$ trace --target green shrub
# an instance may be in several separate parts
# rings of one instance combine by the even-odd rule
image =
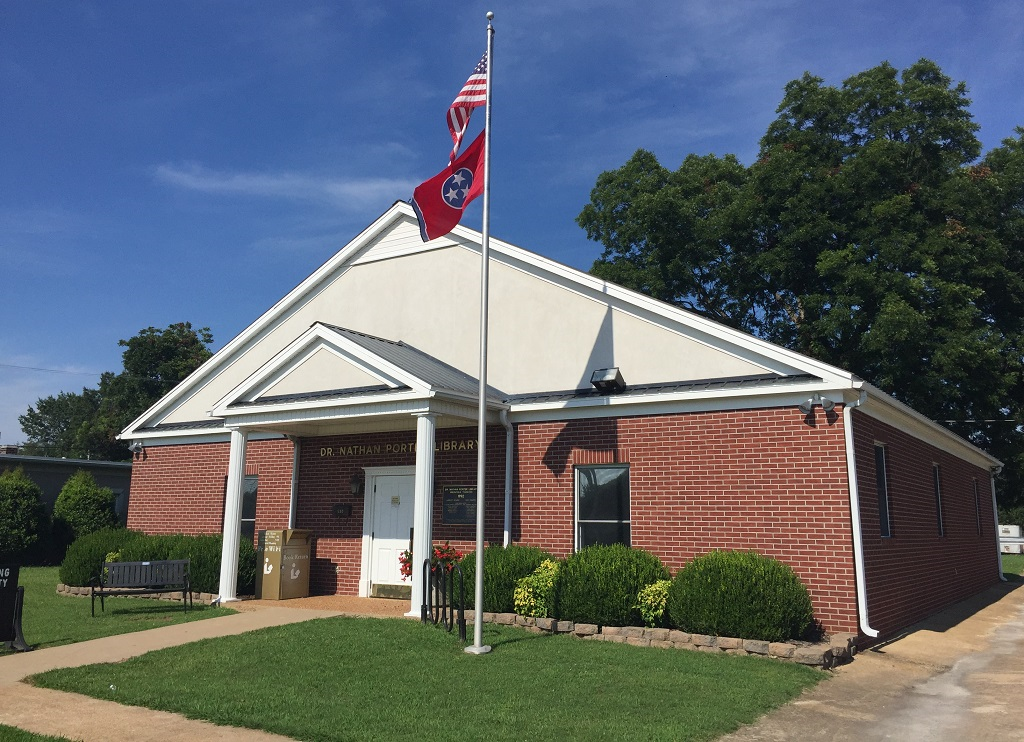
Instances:
[[[222,535],[146,535],[124,529],[106,529],[82,537],[72,544],[60,568],[60,581],[66,584],[84,586],[89,584],[91,579],[99,574],[105,561],[153,561],[173,559],[190,559],[190,582],[194,591],[217,594],[219,590]],[[250,595],[254,593],[257,570],[255,547],[250,540],[242,538],[239,549],[239,564],[237,576],[237,594]]]
[[[114,528],[100,530],[82,537],[70,545],[59,570],[59,579],[63,584],[75,586],[87,586],[93,578],[98,576],[107,554],[122,550],[129,542],[144,537],[140,533],[121,528]]]
[[[813,609],[806,588],[788,565],[755,552],[715,551],[693,560],[677,573],[669,590],[667,608],[673,625],[687,632],[770,641],[780,641],[803,638],[813,627]]]
[[[636,607],[646,626],[653,627],[664,626],[666,614],[666,605],[669,588],[671,584],[671,580],[660,580],[641,589],[637,597]]]
[[[134,542],[122,549],[120,558],[124,561],[143,561],[188,559],[192,589],[197,592],[218,593],[222,550],[222,535],[200,535],[190,536],[177,534],[147,536]],[[254,594],[256,575],[256,552],[251,540],[244,538],[240,541],[236,592],[241,595]]]
[[[48,523],[46,512],[41,502],[42,490],[19,467],[12,470],[6,470],[0,473],[0,560],[25,561],[26,553],[35,546],[46,532]]]
[[[100,487],[90,472],[80,470],[67,480],[56,500],[53,514],[54,520],[67,524],[75,539],[105,528],[112,528],[118,526],[118,519],[115,509],[116,494],[109,488]]]
[[[562,620],[610,626],[638,625],[641,621],[636,606],[637,596],[643,587],[669,577],[668,572],[655,555],[639,549],[634,549],[621,544],[608,545],[593,545],[580,550],[566,559],[560,568],[555,590],[555,615]]]
[[[514,609],[516,613],[523,616],[540,617],[549,617],[553,615],[553,609],[554,587],[559,567],[558,561],[546,558],[532,574],[519,580],[516,584],[514,592]]]
[[[483,610],[488,612],[509,613],[514,611],[514,591],[518,580],[530,575],[546,559],[550,559],[551,555],[538,548],[513,544],[505,547],[497,543],[484,547],[484,562]],[[465,579],[467,608],[473,608],[475,601],[475,570],[476,556],[475,551],[470,551],[460,563]]]

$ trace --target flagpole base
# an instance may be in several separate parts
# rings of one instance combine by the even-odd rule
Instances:
[[[492,648],[488,645],[476,646],[478,645],[472,645],[465,648],[464,652],[469,654],[480,655],[490,653]]]

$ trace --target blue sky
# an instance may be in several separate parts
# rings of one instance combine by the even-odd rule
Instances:
[[[901,70],[921,57],[933,58],[953,80],[967,82],[985,151],[1024,124],[1024,6],[1017,0],[908,1],[732,0],[416,2],[109,1],[3,0],[0,14],[0,444],[24,440],[17,418],[41,397],[97,385],[99,372],[121,370],[119,339],[182,320],[211,328],[219,349],[391,205],[446,165],[450,142],[444,119],[446,109],[486,47],[486,10],[495,11],[492,234],[583,270],[601,253],[574,222],[600,172],[618,167],[642,146],[673,169],[689,153],[735,154],[748,165],[789,81],[809,71],[833,84],[886,59]],[[464,224],[480,228],[480,201],[468,209]]]

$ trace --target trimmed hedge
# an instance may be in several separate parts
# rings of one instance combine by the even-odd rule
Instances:
[[[514,593],[517,581],[530,575],[547,559],[553,559],[550,554],[538,548],[513,544],[506,547],[499,544],[485,546],[484,558],[483,610],[487,612],[504,613],[514,612]],[[466,608],[473,608],[475,601],[475,571],[476,553],[471,551],[460,562],[466,585]]]
[[[116,496],[112,489],[99,486],[90,472],[80,469],[66,481],[55,502],[53,514],[54,521],[66,524],[73,538],[77,538],[104,529],[115,528],[118,524],[118,517],[115,510]]]
[[[60,579],[64,584],[85,586],[98,574],[108,553],[116,552],[120,561],[152,561],[174,559],[189,559],[192,589],[197,592],[218,593],[222,542],[222,535],[145,535],[123,529],[108,529],[78,539],[70,548],[60,571]],[[254,593],[256,576],[256,551],[251,541],[243,538],[240,542],[237,593],[243,595]]]
[[[119,551],[132,540],[145,537],[141,533],[121,528],[108,528],[91,533],[76,540],[68,547],[65,557],[59,568],[59,578],[61,583],[74,586],[88,586],[91,580],[99,574],[107,554]]]
[[[4,470],[0,475],[0,560],[25,561],[27,553],[45,537],[49,522],[45,509],[41,502],[42,489],[24,473],[20,466],[12,470]]]
[[[555,587],[555,615],[561,620],[610,626],[643,625],[637,606],[638,595],[643,588],[660,580],[668,579],[669,573],[654,554],[620,544],[588,546],[568,557],[561,565]]]
[[[669,590],[667,608],[672,624],[686,632],[769,641],[781,641],[804,638],[815,626],[811,601],[806,588],[788,565],[755,552],[715,551],[696,558],[677,573]]]

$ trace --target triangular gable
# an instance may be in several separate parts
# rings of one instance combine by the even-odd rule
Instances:
[[[285,396],[296,396],[317,392],[357,390],[367,394],[376,391],[410,390],[420,395],[428,395],[431,391],[430,383],[372,352],[334,329],[317,323],[215,404],[211,414],[220,417],[227,416],[233,407],[256,404],[263,400]]]
[[[220,404],[189,402],[214,392],[216,400],[246,398],[256,391],[248,385],[244,394],[237,393],[238,387],[259,377],[263,394],[278,384],[298,383],[301,365],[274,380],[259,373],[260,369],[271,366],[280,374],[281,349],[295,337],[295,332],[281,329],[332,287],[348,271],[386,264],[427,259],[427,253],[448,249],[478,262],[482,235],[465,227],[457,227],[449,236],[423,244],[419,239],[414,215],[409,205],[399,201],[371,225],[126,429],[125,436],[137,428],[203,417]],[[712,376],[746,376],[754,374],[810,375],[821,379],[824,386],[849,388],[852,376],[846,372],[576,270],[494,238],[490,244],[492,259],[509,276],[522,275],[521,286],[550,287],[555,303],[559,296],[583,298],[608,317],[609,324],[623,324],[626,329],[616,337],[616,342],[632,342],[640,348],[660,347],[667,340],[674,343],[673,354],[683,359],[677,366],[679,379],[666,372],[661,379],[627,378],[627,382],[671,381]],[[723,362],[711,374],[701,367],[686,368],[689,346]],[[533,368],[555,367],[566,353],[546,338],[549,355],[532,364]],[[586,385],[589,371],[585,366],[567,386]],[[608,359],[596,352],[581,365],[603,365]],[[458,287],[469,298],[477,294],[471,279]],[[514,316],[492,313],[492,323],[514,323]],[[541,388],[503,388],[511,394],[545,391]],[[547,332],[556,321],[577,322],[575,315],[565,318],[552,315]],[[337,322],[327,310],[311,319]],[[551,383],[549,390],[567,388],[563,377]],[[455,363],[465,372],[473,367],[466,362]],[[376,294],[371,301],[386,302],[390,298]],[[336,304],[348,298],[342,294],[331,299]],[[572,339],[576,329],[571,327],[564,336]],[[417,345],[417,337],[399,337],[395,340],[411,340]],[[360,306],[369,317],[373,307]],[[262,342],[260,353],[251,353]],[[517,358],[518,346],[509,357]],[[357,323],[347,325],[366,330]],[[393,338],[396,333],[380,332]],[[196,415],[195,408],[207,411]],[[436,348],[426,350],[438,355]]]

